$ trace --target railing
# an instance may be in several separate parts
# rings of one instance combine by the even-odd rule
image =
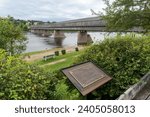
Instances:
[[[117,100],[130,100],[134,98],[147,84],[150,80],[150,72],[145,75],[145,76],[141,78],[139,82],[134,85],[127,90],[121,95],[120,96]]]

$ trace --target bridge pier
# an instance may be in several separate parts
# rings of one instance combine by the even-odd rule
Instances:
[[[50,31],[48,30],[44,30],[43,29],[42,36],[47,37],[52,35]]]
[[[50,31],[48,30],[43,30],[37,29],[35,30],[31,30],[31,32],[33,32],[35,34],[42,36],[47,37],[52,35]]]
[[[64,38],[54,38],[55,44],[60,47],[62,47],[62,45]]]
[[[38,34],[40,32],[37,30],[32,30],[31,32],[35,33],[33,34]]]
[[[78,45],[82,45],[90,43],[94,42],[93,41],[91,37],[87,32],[88,31],[79,31],[78,34],[78,38],[77,43]]]
[[[54,30],[54,39],[61,38],[62,38],[62,39],[66,37],[64,34],[65,33],[59,30]]]
[[[43,32],[43,30],[38,30],[38,33],[37,34],[41,36],[42,36]]]
[[[67,36],[64,35],[64,32],[59,30],[54,30],[54,38],[56,45],[61,46],[62,46],[63,39]]]

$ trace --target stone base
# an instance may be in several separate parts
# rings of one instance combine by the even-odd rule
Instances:
[[[48,37],[52,35],[53,34],[42,34],[43,37]]]
[[[88,44],[93,42],[93,41],[90,35],[88,33],[87,35],[87,31],[81,31],[78,33],[78,37],[77,44],[79,45],[83,45]]]
[[[48,30],[33,30],[35,31],[32,30],[33,33],[38,35],[41,36],[47,37],[52,35],[50,31]]]
[[[54,33],[54,39],[60,38],[64,39],[66,36],[65,37],[64,32],[57,30],[55,30]]]

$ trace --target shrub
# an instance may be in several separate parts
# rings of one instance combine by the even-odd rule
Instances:
[[[77,48],[76,46],[75,51],[79,51],[78,46]]]
[[[150,69],[150,38],[147,36],[143,36],[132,34],[123,36],[119,35],[115,36],[117,37],[111,38],[107,38],[103,41],[97,44],[91,46],[86,50],[84,54],[80,56],[76,62],[77,63],[87,61],[93,61],[107,72],[113,77],[112,81],[111,81],[103,86],[97,90],[96,91],[93,95],[97,95],[97,97],[101,97],[101,99],[114,99],[116,98],[125,91],[125,90],[138,81],[138,79],[145,75]]]
[[[72,88],[71,90],[66,82],[66,79],[62,74],[60,71],[56,71],[52,74],[49,72],[44,71],[42,68],[26,63],[18,58],[14,56],[8,56],[6,52],[5,51],[0,49],[0,99],[2,99],[7,100],[5,99],[14,100],[23,100],[23,99],[27,100],[31,100],[50,99],[80,99],[80,95],[81,96],[77,90]]]
[[[61,50],[62,55],[65,55],[66,54],[66,50]]]
[[[70,91],[69,92],[69,87],[65,82],[65,80],[61,80],[56,86],[56,89],[54,95],[55,93],[55,99],[70,100],[74,100],[81,99],[81,95],[80,94],[77,90],[78,89],[74,89]]]
[[[49,89],[54,89],[53,92],[53,99],[58,100],[62,99],[65,100],[70,100],[79,99],[83,99],[84,97],[79,93],[77,89],[74,88],[72,83],[63,75],[63,73],[58,70],[59,71],[52,72],[54,73],[54,77],[51,83],[52,84],[54,85],[49,85],[52,87],[49,87]],[[50,92],[49,94],[51,94]],[[50,91],[52,92],[51,90]]]
[[[35,99],[47,99],[47,94],[49,90],[48,87],[53,84],[51,83],[53,78],[53,77],[51,73],[47,73],[45,72],[40,68],[26,63],[16,57],[12,56],[8,56],[5,51],[0,49],[0,99],[16,99],[14,100],[21,99],[28,99],[26,100]],[[49,98],[52,99],[53,97],[53,96],[49,94]],[[52,88],[51,91],[53,90]]]
[[[58,56],[59,56],[59,51],[55,51],[55,55]]]

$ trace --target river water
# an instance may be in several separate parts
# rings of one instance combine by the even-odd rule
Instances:
[[[28,39],[27,48],[25,52],[41,51],[42,50],[50,49],[58,47],[76,46],[77,46],[77,33],[73,32],[74,33],[65,33],[66,38],[61,40],[61,41],[58,42],[58,40],[56,41],[53,37],[53,35],[49,37],[45,37],[39,36],[29,32],[30,33],[26,33],[26,35]],[[96,42],[104,39],[104,37],[108,34],[104,32],[90,32],[87,34],[90,34],[94,42]]]

